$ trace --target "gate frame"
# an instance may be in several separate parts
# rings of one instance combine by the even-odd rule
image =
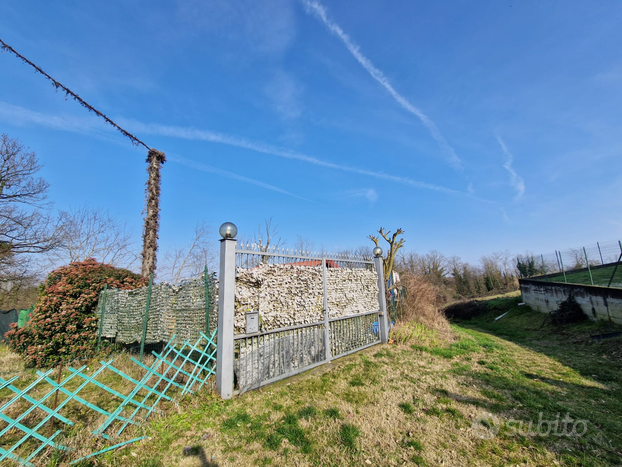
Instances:
[[[222,399],[231,399],[234,394],[234,359],[235,337],[234,327],[235,307],[236,250],[237,241],[234,237],[237,233],[237,227],[231,223],[224,223],[219,230],[222,236],[220,248],[218,323],[217,360],[216,371],[216,387]],[[389,326],[387,312],[383,266],[382,249],[376,248],[374,252],[373,264],[378,277],[378,319],[380,338],[380,342],[384,344],[388,343]],[[326,257],[322,254],[323,282],[323,305],[324,321],[326,325],[326,361],[321,363],[327,363],[331,361],[329,335],[329,318],[327,306]],[[273,256],[291,256],[286,254],[282,255],[278,254]],[[271,255],[268,251],[264,253]]]

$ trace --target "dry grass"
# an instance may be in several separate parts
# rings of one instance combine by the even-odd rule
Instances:
[[[61,409],[60,414],[75,422],[72,427],[55,420],[54,431],[62,428],[63,432],[57,440],[61,444],[71,448],[71,458],[76,459],[89,454],[107,445],[106,441],[92,436],[91,432],[97,429],[107,418],[101,414],[72,399]],[[0,346],[0,360],[2,371],[1,376],[5,379],[18,375],[19,379],[12,384],[19,389],[24,389],[38,378],[35,369],[24,369],[23,362],[20,357],[12,352],[5,346]],[[79,396],[111,413],[118,407],[121,399],[90,383],[79,392]],[[133,355],[122,352],[114,356],[114,367],[138,381],[146,372],[130,360]],[[133,385],[106,368],[97,378],[98,381],[122,394],[128,394]],[[68,367],[79,368],[85,364],[84,374],[91,375],[101,366],[98,358],[85,362],[75,362],[60,369],[60,376],[63,380],[71,375]],[[33,404],[21,399],[2,412],[14,419],[31,408]],[[23,436],[23,431],[12,429],[1,438],[0,446],[7,450]],[[29,427],[35,427],[47,414],[40,409],[36,409],[20,422]],[[35,399],[41,399],[54,388],[43,381],[27,393]],[[51,451],[40,455],[35,462],[36,465],[56,465],[53,461],[56,454]],[[15,452],[26,456],[41,443],[30,439]],[[145,428],[127,429],[120,440],[140,436]],[[85,380],[75,377],[64,386],[68,391],[75,391]],[[0,393],[0,406],[14,397],[14,393],[4,388]],[[63,404],[68,397],[59,391],[57,401],[58,406]],[[55,394],[43,402],[48,407],[54,407]],[[49,434],[50,422],[37,431],[45,435]],[[148,366],[153,363],[153,357],[147,354],[142,362]],[[58,380],[58,368],[49,377],[54,380]],[[141,390],[135,398],[142,399],[147,391]],[[6,426],[6,422],[0,422],[0,430]],[[140,420],[140,412],[135,419]],[[110,360],[109,356],[101,360]]]
[[[591,341],[589,335],[601,330],[599,323],[586,323],[567,329],[558,337],[548,329],[539,330],[542,315],[516,305],[520,299],[495,300],[488,313],[467,324],[451,326],[456,339],[446,343],[437,332],[415,322],[401,326],[410,335],[399,341],[413,344],[378,345],[302,374],[223,402],[213,392],[205,391],[164,408],[165,413],[150,420],[144,429],[149,439],[98,457],[93,463],[80,464],[116,467],[131,465],[143,467],[186,466],[351,466],[446,465],[450,466],[529,465],[605,466],[618,464],[622,454],[622,403],[620,399],[622,367],[610,353],[620,342]],[[588,431],[583,437],[525,436],[510,433],[504,427],[493,439],[481,439],[473,429],[477,415],[486,412],[505,420],[538,421],[539,414],[552,421],[557,413],[588,421]],[[86,443],[81,452],[93,452],[94,444],[86,435],[75,440]],[[505,309],[511,311],[502,321],[493,321]],[[143,434],[137,431],[127,436]]]
[[[611,465],[622,454],[622,403],[619,399],[621,367],[608,360],[608,368],[597,364],[602,358],[599,348],[570,347],[565,336],[557,340],[547,331],[534,335],[531,327],[539,315],[515,304],[514,298],[512,311],[503,326],[511,329],[522,328],[531,340],[517,344],[476,330],[454,326],[456,341],[446,344],[436,338],[434,331],[419,331],[417,344],[377,346],[259,390],[247,393],[230,401],[220,401],[215,395],[203,394],[187,401],[181,412],[171,414],[149,424],[149,440],[100,459],[101,465],[202,466],[297,466],[498,465]],[[584,437],[520,436],[503,429],[494,439],[480,439],[473,430],[474,418],[485,411],[504,419],[537,420],[539,412],[549,419],[568,412],[576,419],[588,419],[589,429]],[[545,351],[531,349],[546,340]],[[495,308],[491,313],[490,322],[499,312]],[[189,455],[184,455],[183,447],[191,448]],[[583,361],[576,369],[572,362]],[[425,346],[425,339],[436,344]],[[424,329],[416,324],[410,328]]]
[[[409,343],[407,336],[414,335],[412,340],[425,333],[426,330],[432,330],[436,338],[442,341],[452,341],[453,337],[449,323],[444,314],[438,308],[439,288],[422,277],[408,274],[404,274],[401,280],[406,292],[406,296],[400,305],[397,322],[392,332],[392,338],[401,343]]]

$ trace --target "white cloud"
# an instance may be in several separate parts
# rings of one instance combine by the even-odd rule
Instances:
[[[351,190],[346,192],[346,196],[353,198],[362,198],[367,200],[370,204],[374,204],[378,199],[378,195],[375,189],[370,188],[368,189],[361,189]]]
[[[78,118],[70,116],[57,116],[42,113],[0,101],[0,121],[4,121],[16,125],[34,124],[53,129],[76,132],[90,132],[96,130],[102,130],[106,127],[103,122],[93,116],[89,117]]]
[[[607,71],[600,72],[595,75],[594,79],[599,82],[608,83],[622,82],[622,68],[618,67]]]
[[[500,209],[504,222],[509,223],[511,223],[511,221],[506,211],[502,208],[500,208]]]
[[[523,178],[518,175],[513,167],[513,163],[514,159],[513,155],[510,153],[502,139],[497,135],[497,139],[503,151],[506,156],[506,161],[503,166],[510,174],[510,185],[515,189],[516,193],[515,199],[520,199],[524,194],[525,190],[525,186]]]
[[[296,79],[291,75],[279,69],[273,76],[264,89],[265,94],[270,100],[277,113],[284,119],[297,119],[302,113],[302,105],[301,101],[302,87]]]
[[[245,48],[264,55],[282,55],[289,47],[296,34],[295,16],[290,0],[264,0],[260,1],[252,0],[177,0],[177,15],[181,28],[196,34],[215,33],[218,38],[222,37]]]
[[[462,161],[456,154],[454,150],[449,144],[433,121],[417,107],[412,104],[403,96],[396,91],[382,71],[375,67],[373,63],[360,51],[360,47],[354,43],[348,35],[342,30],[340,26],[330,19],[329,20],[325,7],[316,1],[301,0],[308,12],[319,18],[328,29],[332,33],[342,41],[348,50],[363,67],[393,98],[399,105],[419,119],[439,145],[449,165],[455,169],[462,169]]]

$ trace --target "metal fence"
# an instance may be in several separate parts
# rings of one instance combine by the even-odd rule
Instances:
[[[532,268],[535,278],[539,276],[548,281],[612,287],[622,287],[622,266],[618,267],[622,259],[622,241],[610,241],[608,242],[596,242],[596,244],[563,250],[557,250],[553,253],[543,254],[529,258],[533,263]]]
[[[283,379],[345,355],[388,340],[388,328],[381,257],[371,258],[322,254],[279,249],[266,250],[255,245],[237,245],[234,238],[225,238],[221,243],[220,287],[219,298],[219,336],[217,385],[224,398]],[[373,285],[373,303],[352,308],[352,302],[356,303],[356,290],[370,298],[370,278]],[[256,300],[239,285],[253,281],[257,284]],[[270,310],[276,307],[279,311],[277,320],[270,316]],[[242,313],[246,304],[253,304],[250,313]],[[284,322],[290,325],[277,326]],[[268,286],[261,289],[265,281]]]

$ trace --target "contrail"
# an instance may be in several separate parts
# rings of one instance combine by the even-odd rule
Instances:
[[[469,195],[452,189],[407,178],[376,171],[339,164],[326,161],[281,147],[215,132],[190,128],[152,124],[145,124],[129,120],[117,119],[137,133],[151,134],[163,136],[225,144],[283,158],[300,161],[323,167],[377,178],[417,188],[430,190],[452,195]]]
[[[507,158],[503,166],[510,174],[510,182],[511,186],[515,189],[517,193],[515,199],[520,199],[523,195],[525,191],[525,186],[523,178],[518,175],[514,169],[512,164],[513,164],[514,157],[507,148],[503,140],[497,135],[496,137],[503,151]]]
[[[249,178],[221,169],[187,159],[177,155],[169,155],[168,160],[205,172],[214,174],[257,186],[266,189],[306,201],[315,202],[290,192],[269,184],[253,179]]]
[[[81,118],[77,119],[72,117],[60,117],[46,114],[34,111],[0,101],[0,121],[6,121],[23,123],[28,122],[57,130],[84,133],[94,132],[102,129],[104,133],[109,129],[97,120]],[[211,173],[253,185],[289,196],[314,203],[316,202],[269,184],[224,170],[190,160],[177,155],[169,155],[167,160],[175,162],[206,172]],[[142,128],[139,124],[138,127]]]
[[[344,44],[348,50],[363,67],[377,82],[383,86],[396,102],[409,112],[418,117],[439,145],[444,155],[451,167],[460,170],[463,168],[461,159],[457,156],[454,150],[446,140],[434,122],[425,114],[420,109],[413,105],[404,97],[396,91],[382,71],[375,67],[373,63],[360,51],[360,47],[354,43],[338,24],[328,18],[325,7],[316,1],[305,0],[301,0],[306,8],[307,12],[311,13],[322,21],[329,31],[338,37]]]

